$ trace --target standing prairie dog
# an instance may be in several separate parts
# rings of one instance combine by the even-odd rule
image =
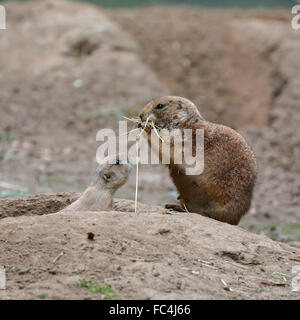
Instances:
[[[234,130],[226,126],[212,123],[202,117],[194,103],[185,98],[173,96],[168,96],[155,99],[147,104],[139,114],[140,120],[139,127],[144,127],[148,135],[148,140],[150,144],[151,128],[149,120],[159,128],[171,131],[175,129],[204,129],[204,171],[198,175],[185,175],[185,164],[180,165],[173,162],[167,165],[172,179],[179,193],[179,198],[180,205],[168,204],[166,208],[183,211],[195,212],[214,219],[234,225],[238,224],[242,216],[249,210],[257,173],[257,168],[254,154],[242,136]],[[193,138],[193,149],[196,143]]]
[[[117,189],[126,183],[129,174],[133,166],[129,163],[125,163],[117,158],[116,162],[113,164],[106,163],[101,165],[97,168],[96,173],[90,185],[78,199],[70,205],[62,210],[63,212],[68,211],[107,211],[112,210],[112,202],[113,196]]]

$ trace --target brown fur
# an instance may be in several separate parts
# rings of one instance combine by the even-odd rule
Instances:
[[[172,163],[168,166],[170,175],[179,193],[180,207],[173,205],[167,205],[166,207],[182,210],[186,207],[189,212],[196,212],[214,219],[236,225],[244,214],[249,210],[251,203],[252,195],[257,173],[256,161],[253,152],[241,135],[232,129],[223,125],[215,124],[207,121],[202,117],[197,108],[192,102],[184,98],[179,97],[168,96],[156,99],[147,104],[141,112],[140,117],[143,125],[148,117],[155,122],[159,128],[171,130],[175,128],[183,129],[187,128],[192,129],[204,129],[204,170],[202,174],[198,175],[185,175],[185,166]],[[159,104],[164,104],[163,108],[159,109],[155,108]],[[146,130],[149,138],[150,131]],[[195,144],[194,138],[192,143]]]
[[[126,183],[129,174],[131,170],[131,164],[123,163],[119,159],[120,163],[118,164],[103,164],[98,167],[96,174],[91,184],[77,200],[67,207],[61,211],[107,211],[112,210],[112,202],[113,196],[117,189]]]

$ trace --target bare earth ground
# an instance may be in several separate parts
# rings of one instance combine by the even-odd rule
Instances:
[[[75,285],[80,281],[90,281],[102,287],[111,286],[115,299],[299,299],[299,292],[291,292],[291,269],[300,259],[300,250],[279,242],[274,242],[265,236],[252,234],[239,227],[235,227],[190,213],[181,213],[165,214],[164,209],[140,204],[138,214],[133,213],[135,202],[127,200],[115,200],[115,209],[119,211],[101,212],[60,213],[37,216],[22,216],[2,219],[0,240],[1,258],[5,265],[8,277],[7,290],[0,292],[0,298],[34,299],[38,298],[61,299],[102,299],[103,295]],[[34,204],[34,208],[43,207],[46,214],[52,207],[56,210],[74,199],[74,194],[52,195],[31,197],[27,200],[3,200],[0,209],[0,218],[10,207],[13,212],[16,204],[27,208]],[[94,239],[90,240],[86,237],[89,232],[94,233]],[[63,252],[59,260],[54,260]]]
[[[259,177],[251,210],[241,223],[243,228],[290,244],[290,246],[250,233],[239,227],[234,227],[191,214],[165,215],[163,209],[143,206],[139,215],[134,216],[132,202],[119,202],[115,212],[53,215],[45,215],[59,210],[76,198],[76,194],[40,195],[27,198],[0,200],[0,257],[0,264],[6,267],[8,289],[0,292],[0,298],[98,298],[102,296],[72,285],[79,279],[112,286],[116,298],[231,298],[287,299],[300,297],[291,291],[291,267],[299,263],[300,231],[300,161],[299,101],[300,34],[291,29],[289,12],[282,11],[254,12],[203,10],[192,8],[149,7],[136,10],[105,11],[86,4],[50,1],[33,3],[7,3],[8,29],[0,33],[0,197],[15,193],[3,186],[5,182],[19,187],[23,194],[35,194],[45,192],[82,192],[89,182],[96,165],[95,156],[99,143],[94,140],[100,128],[116,128],[121,115],[135,116],[147,101],[156,96],[168,94],[182,95],[194,100],[205,118],[236,127],[252,145],[259,163]],[[176,199],[176,192],[164,167],[144,166],[140,174],[139,201],[154,205],[162,205]],[[134,199],[135,177],[134,171],[128,183],[118,191],[117,197]],[[95,241],[87,241],[87,232],[95,232]],[[52,260],[63,250],[64,254],[55,264]],[[268,287],[272,279],[282,284]],[[224,279],[232,289],[225,288],[220,279]]]

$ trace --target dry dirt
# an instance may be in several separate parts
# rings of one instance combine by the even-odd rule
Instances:
[[[3,217],[9,210],[14,216],[22,202],[24,208],[43,208],[44,214],[62,207],[75,199],[76,195],[67,193],[58,195],[38,196],[17,200],[3,200],[0,206],[1,230],[0,242],[1,260],[7,271],[7,290],[0,292],[0,299],[39,299],[100,299],[106,297],[101,294],[75,285],[80,281],[89,281],[102,287],[111,286],[110,296],[119,299],[298,299],[300,294],[291,290],[291,269],[300,259],[300,250],[279,242],[272,241],[265,236],[252,234],[241,228],[232,226],[190,213],[180,213],[166,214],[163,208],[139,204],[139,214],[133,213],[135,202],[127,200],[115,200],[115,211],[107,212],[86,212],[49,214],[38,216],[42,212],[33,211],[31,216]],[[88,239],[88,233],[94,233],[93,241]]]
[[[96,165],[96,132],[102,128],[116,128],[121,116],[135,116],[147,101],[154,97],[167,94],[183,95],[195,101],[205,118],[237,128],[252,145],[259,164],[259,176],[251,209],[241,222],[241,228],[219,223],[193,214],[162,215],[163,208],[140,205],[143,212],[137,216],[126,211],[133,211],[132,202],[116,201],[115,212],[48,215],[67,205],[79,195],[72,193],[46,194],[24,198],[0,200],[0,263],[7,268],[8,289],[0,293],[0,298],[97,298],[102,297],[72,284],[80,279],[94,282],[100,285],[111,284],[117,298],[230,298],[287,299],[300,297],[291,291],[291,280],[288,276],[284,286],[268,286],[261,283],[270,279],[285,280],[278,272],[291,276],[291,267],[298,263],[300,242],[300,161],[299,101],[300,97],[300,33],[291,29],[289,11],[252,12],[207,10],[185,7],[150,7],[134,10],[109,11],[85,4],[59,1],[6,3],[8,29],[0,33],[0,197],[20,191],[24,194],[82,192],[89,182]],[[162,205],[176,199],[177,195],[165,169],[158,166],[143,166],[140,173],[139,201],[152,205]],[[117,197],[134,200],[135,174],[133,171],[128,183],[118,191]],[[246,229],[292,245],[272,241],[266,237],[250,233]],[[225,290],[220,279],[224,279],[234,291]],[[87,231],[95,234],[95,241],[87,241]],[[64,254],[54,265],[53,260],[63,250]]]

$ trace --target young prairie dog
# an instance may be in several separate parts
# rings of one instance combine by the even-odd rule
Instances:
[[[166,208],[183,211],[195,212],[214,219],[234,225],[238,224],[241,218],[250,208],[253,190],[257,174],[257,169],[255,157],[251,149],[242,136],[234,130],[226,126],[209,122],[202,117],[194,103],[185,98],[173,96],[166,96],[154,100],[147,104],[139,114],[140,120],[139,127],[147,127],[148,140],[150,144],[151,128],[149,120],[159,128],[171,131],[175,129],[204,129],[204,171],[198,175],[185,175],[185,164],[175,164],[171,162],[168,166],[169,172],[179,194],[179,205],[169,203]],[[194,150],[196,142],[192,139],[193,148]]]
[[[112,204],[113,196],[117,189],[126,183],[129,174],[132,168],[132,164],[119,160],[118,157],[114,164],[105,163],[101,165],[97,168],[96,173],[90,185],[78,199],[70,205],[62,210],[63,212],[68,211],[107,211],[112,210]]]

